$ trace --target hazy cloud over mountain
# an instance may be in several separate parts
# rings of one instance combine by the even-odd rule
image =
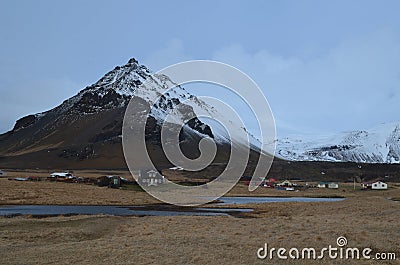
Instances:
[[[399,110],[400,94],[400,36],[390,31],[379,31],[367,36],[359,36],[345,41],[321,55],[305,57],[286,57],[263,50],[252,53],[247,51],[240,45],[232,45],[221,49],[214,53],[214,59],[230,63],[237,66],[251,75],[262,88],[269,100],[277,120],[282,129],[297,131],[312,132],[318,131],[323,132],[342,130],[349,130],[353,128],[367,128],[383,122],[396,121],[400,119]]]

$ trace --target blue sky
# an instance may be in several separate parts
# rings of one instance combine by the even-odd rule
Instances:
[[[2,109],[0,113],[0,133],[12,128],[16,119],[28,114],[47,110],[54,107],[86,86],[97,81],[101,76],[114,67],[126,63],[132,56],[155,71],[171,64],[190,59],[210,59],[228,63],[244,71],[258,83],[269,101],[276,120],[279,136],[295,133],[311,134],[337,132],[355,129],[366,129],[384,122],[400,122],[400,32],[400,1],[180,1],[0,1],[0,102]]]

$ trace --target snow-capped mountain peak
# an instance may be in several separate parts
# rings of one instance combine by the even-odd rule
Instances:
[[[195,118],[190,124],[194,133],[199,133],[211,137],[220,142],[230,142],[226,138],[225,132],[218,130],[218,128],[208,124],[199,116],[218,117],[220,121],[230,122],[229,118],[212,106],[186,91],[183,87],[178,85],[166,75],[160,74],[153,74],[145,65],[140,65],[136,59],[132,58],[125,65],[117,66],[106,74],[96,82],[86,87],[73,97],[65,101],[59,106],[52,110],[24,118],[17,122],[14,131],[25,128],[30,125],[43,118],[49,113],[56,114],[58,120],[67,119],[68,115],[82,116],[96,114],[104,111],[125,108],[128,104],[132,97],[138,97],[150,104],[152,108],[150,114],[160,126],[164,122],[167,116],[171,116],[169,120],[178,124],[186,123],[188,117]],[[234,139],[238,141],[242,141],[242,139]],[[165,93],[163,92],[167,89],[170,89]]]
[[[112,89],[119,94],[122,95],[132,96],[134,93],[137,87],[141,85],[151,74],[151,72],[144,65],[140,65],[135,58],[131,58],[128,63],[122,66],[117,66],[106,74],[98,81],[94,84],[87,88],[88,90],[93,89],[97,90],[99,92],[104,94],[107,90]]]
[[[379,163],[400,163],[400,124],[396,123],[387,123],[368,130],[364,130],[345,132],[337,134],[317,136],[291,136],[278,140],[277,149],[277,156],[287,160],[302,161],[323,161],[346,162]]]

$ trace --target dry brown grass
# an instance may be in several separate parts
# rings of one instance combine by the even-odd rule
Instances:
[[[254,212],[246,214],[243,219],[229,216],[141,217],[88,216],[54,217],[39,219],[27,217],[0,218],[0,264],[6,264],[246,264],[400,264],[399,260],[392,262],[323,260],[325,261],[299,261],[257,260],[256,250],[267,243],[272,247],[309,247],[320,248],[336,244],[337,236],[346,236],[350,247],[371,247],[374,251],[387,252],[395,252],[400,258],[400,203],[386,199],[386,197],[400,197],[400,189],[396,187],[384,192],[351,192],[352,185],[344,185],[342,189],[336,191],[324,190],[314,190],[295,193],[274,191],[269,189],[258,189],[256,195],[282,196],[299,195],[305,196],[328,195],[343,195],[349,197],[345,201],[324,203],[275,203],[243,206],[255,208]],[[69,204],[140,204],[156,202],[145,193],[139,192],[115,190],[87,185],[43,182],[17,182],[0,179],[1,203],[30,203],[55,204],[65,200]],[[247,192],[245,185],[239,185],[229,194],[234,195],[254,195]]]
[[[0,204],[46,204],[69,205],[136,205],[159,202],[144,192],[134,192],[126,190],[110,189],[106,187],[98,187],[94,185],[72,183],[68,183],[41,181],[37,182],[26,181],[22,182],[16,181],[12,181],[5,179],[0,179]]]

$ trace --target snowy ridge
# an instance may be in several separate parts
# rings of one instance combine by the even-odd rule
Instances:
[[[321,161],[344,162],[379,163],[400,163],[400,123],[391,123],[389,124],[383,124],[377,127],[367,130],[346,132],[338,134],[319,136],[294,136],[288,137],[278,140],[277,145],[277,150],[276,155],[281,158],[294,161]]]

